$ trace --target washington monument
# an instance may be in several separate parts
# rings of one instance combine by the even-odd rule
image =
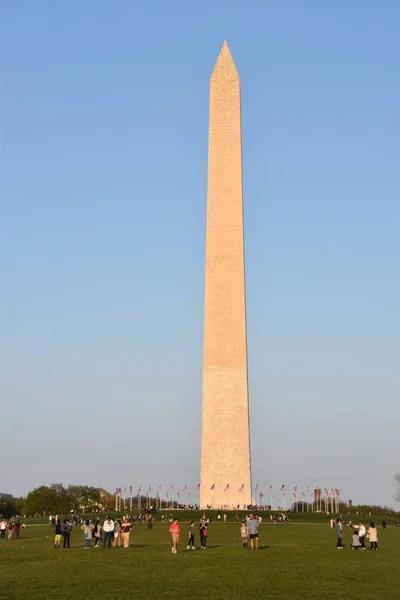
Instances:
[[[242,181],[240,93],[240,79],[227,43],[225,41],[210,79],[208,177],[206,244],[203,380],[200,507],[242,507],[251,503],[250,452],[248,392],[245,286]]]

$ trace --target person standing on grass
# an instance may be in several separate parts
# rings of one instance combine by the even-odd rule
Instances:
[[[258,550],[258,538],[259,522],[258,518],[251,514],[248,523],[248,528],[250,536],[250,542],[251,548],[253,551],[254,547],[254,539],[255,541],[255,549]]]
[[[14,530],[16,534],[16,538],[19,539],[20,533],[20,529],[21,527],[20,522],[21,521],[17,520],[14,525]]]
[[[103,524],[103,548],[106,548],[106,545],[109,549],[111,546],[111,540],[115,525],[113,520],[108,515],[107,517]]]
[[[201,547],[204,551],[206,549],[207,539],[209,535],[208,525],[204,519],[202,519],[200,523],[199,529],[200,531],[200,537]]]
[[[195,550],[194,543],[194,531],[195,521],[191,521],[189,526],[189,530],[188,541],[187,550]]]
[[[128,548],[129,546],[130,532],[131,534],[132,527],[128,519],[126,517],[121,528],[121,533],[123,538],[124,548]]]
[[[243,520],[241,524],[240,533],[241,531],[241,536],[243,547],[244,549],[248,549],[248,540],[249,530],[247,525],[245,521]]]
[[[179,520],[176,518],[170,526],[170,532],[172,536],[173,545],[172,549],[172,553],[177,553],[177,546],[179,541],[180,527]]]
[[[358,525],[354,525],[355,530],[357,528],[358,528],[358,532],[359,540],[361,545],[361,549],[364,550],[365,550],[365,541],[366,529],[361,520]]]
[[[55,535],[54,546],[55,549],[59,549],[60,547],[62,532],[62,527],[60,519],[57,516],[54,527],[55,531],[54,530]]]
[[[95,527],[89,522],[91,521],[87,520],[86,521],[81,527],[84,533],[85,545],[85,549],[87,549],[91,547],[91,543],[93,528]]]
[[[115,522],[114,535],[113,547],[115,547],[118,545],[120,548],[121,546],[121,522],[120,520],[116,520]]]
[[[100,547],[101,537],[101,525],[99,519],[97,519],[96,524],[95,522],[94,528],[92,533],[95,540],[95,546],[93,547],[97,548]]]
[[[7,526],[7,521],[3,518],[0,523],[0,539],[5,539],[6,530]]]
[[[378,537],[377,529],[374,524],[375,523],[371,522],[370,525],[367,536],[369,538],[370,544],[370,549],[376,551],[378,550],[378,541],[377,537]]]
[[[335,524],[335,528],[337,539],[337,548],[339,549],[343,549],[342,543],[343,535],[343,530],[342,523],[340,519],[337,519]]]
[[[10,520],[8,524],[8,539],[11,539],[12,537],[14,528],[14,524],[13,520]]]
[[[64,519],[63,526],[62,524],[63,544],[63,549],[70,549],[70,542],[71,532],[72,526],[68,519]]]

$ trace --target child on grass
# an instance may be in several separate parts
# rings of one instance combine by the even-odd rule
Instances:
[[[243,547],[244,549],[248,549],[248,536],[249,532],[248,527],[245,522],[244,519],[241,524],[240,533],[241,531],[241,536]]]
[[[179,521],[178,519],[174,519],[170,526],[170,530],[172,537],[173,545],[172,549],[172,553],[177,553],[177,547],[179,540],[180,526]]]

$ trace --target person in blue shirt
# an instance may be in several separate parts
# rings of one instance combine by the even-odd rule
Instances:
[[[250,539],[250,544],[252,551],[254,548],[254,539],[255,541],[255,545],[256,551],[258,548],[258,539],[259,521],[258,517],[251,514],[248,523],[248,527]]]

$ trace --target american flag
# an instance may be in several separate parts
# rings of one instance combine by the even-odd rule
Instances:
[[[138,489],[138,493],[140,493],[142,489],[141,484]]]
[[[132,495],[132,488],[133,490],[132,486],[130,486],[129,491],[130,495]]]
[[[215,484],[212,484],[211,489],[212,490],[216,489],[215,488]]]
[[[150,493],[151,493],[152,487],[153,486],[149,485],[149,489],[148,487]]]
[[[227,484],[224,490],[226,492],[229,488],[230,487],[229,484]]]
[[[328,497],[329,496],[329,492],[325,486],[324,490],[325,496]]]
[[[174,490],[174,484],[171,484],[170,487],[171,490]]]
[[[122,492],[122,488],[119,488],[118,490],[118,494],[120,494],[120,496]]]
[[[184,492],[188,491],[187,490],[187,485],[185,485],[183,489]]]
[[[264,495],[261,491],[260,493],[260,497],[261,499]]]
[[[188,492],[188,499],[190,499],[191,495],[190,496],[190,492]]]
[[[197,490],[200,490],[200,485],[199,483],[196,487]]]
[[[239,490],[239,492],[242,492],[244,489],[244,484],[242,484]]]
[[[114,493],[116,495],[118,495],[118,489],[117,487]]]
[[[294,486],[294,492],[297,492],[297,486],[298,485]]]
[[[305,498],[305,494],[306,493],[302,492],[302,497]]]
[[[285,489],[285,484],[283,484],[280,489],[280,491],[284,491]]]
[[[336,489],[335,488],[336,495],[339,496],[340,496],[340,490]]]
[[[259,485],[258,483],[253,491],[254,492],[255,492],[259,489]]]
[[[309,492],[309,488],[307,485],[306,490],[306,494],[310,493]]]
[[[166,498],[168,498],[168,492],[166,492]]]
[[[272,492],[273,488],[273,487],[271,484],[268,489],[268,492]]]
[[[162,484],[159,484],[158,489],[160,492],[162,489]]]
[[[180,495],[178,491],[177,494],[178,499]]]

